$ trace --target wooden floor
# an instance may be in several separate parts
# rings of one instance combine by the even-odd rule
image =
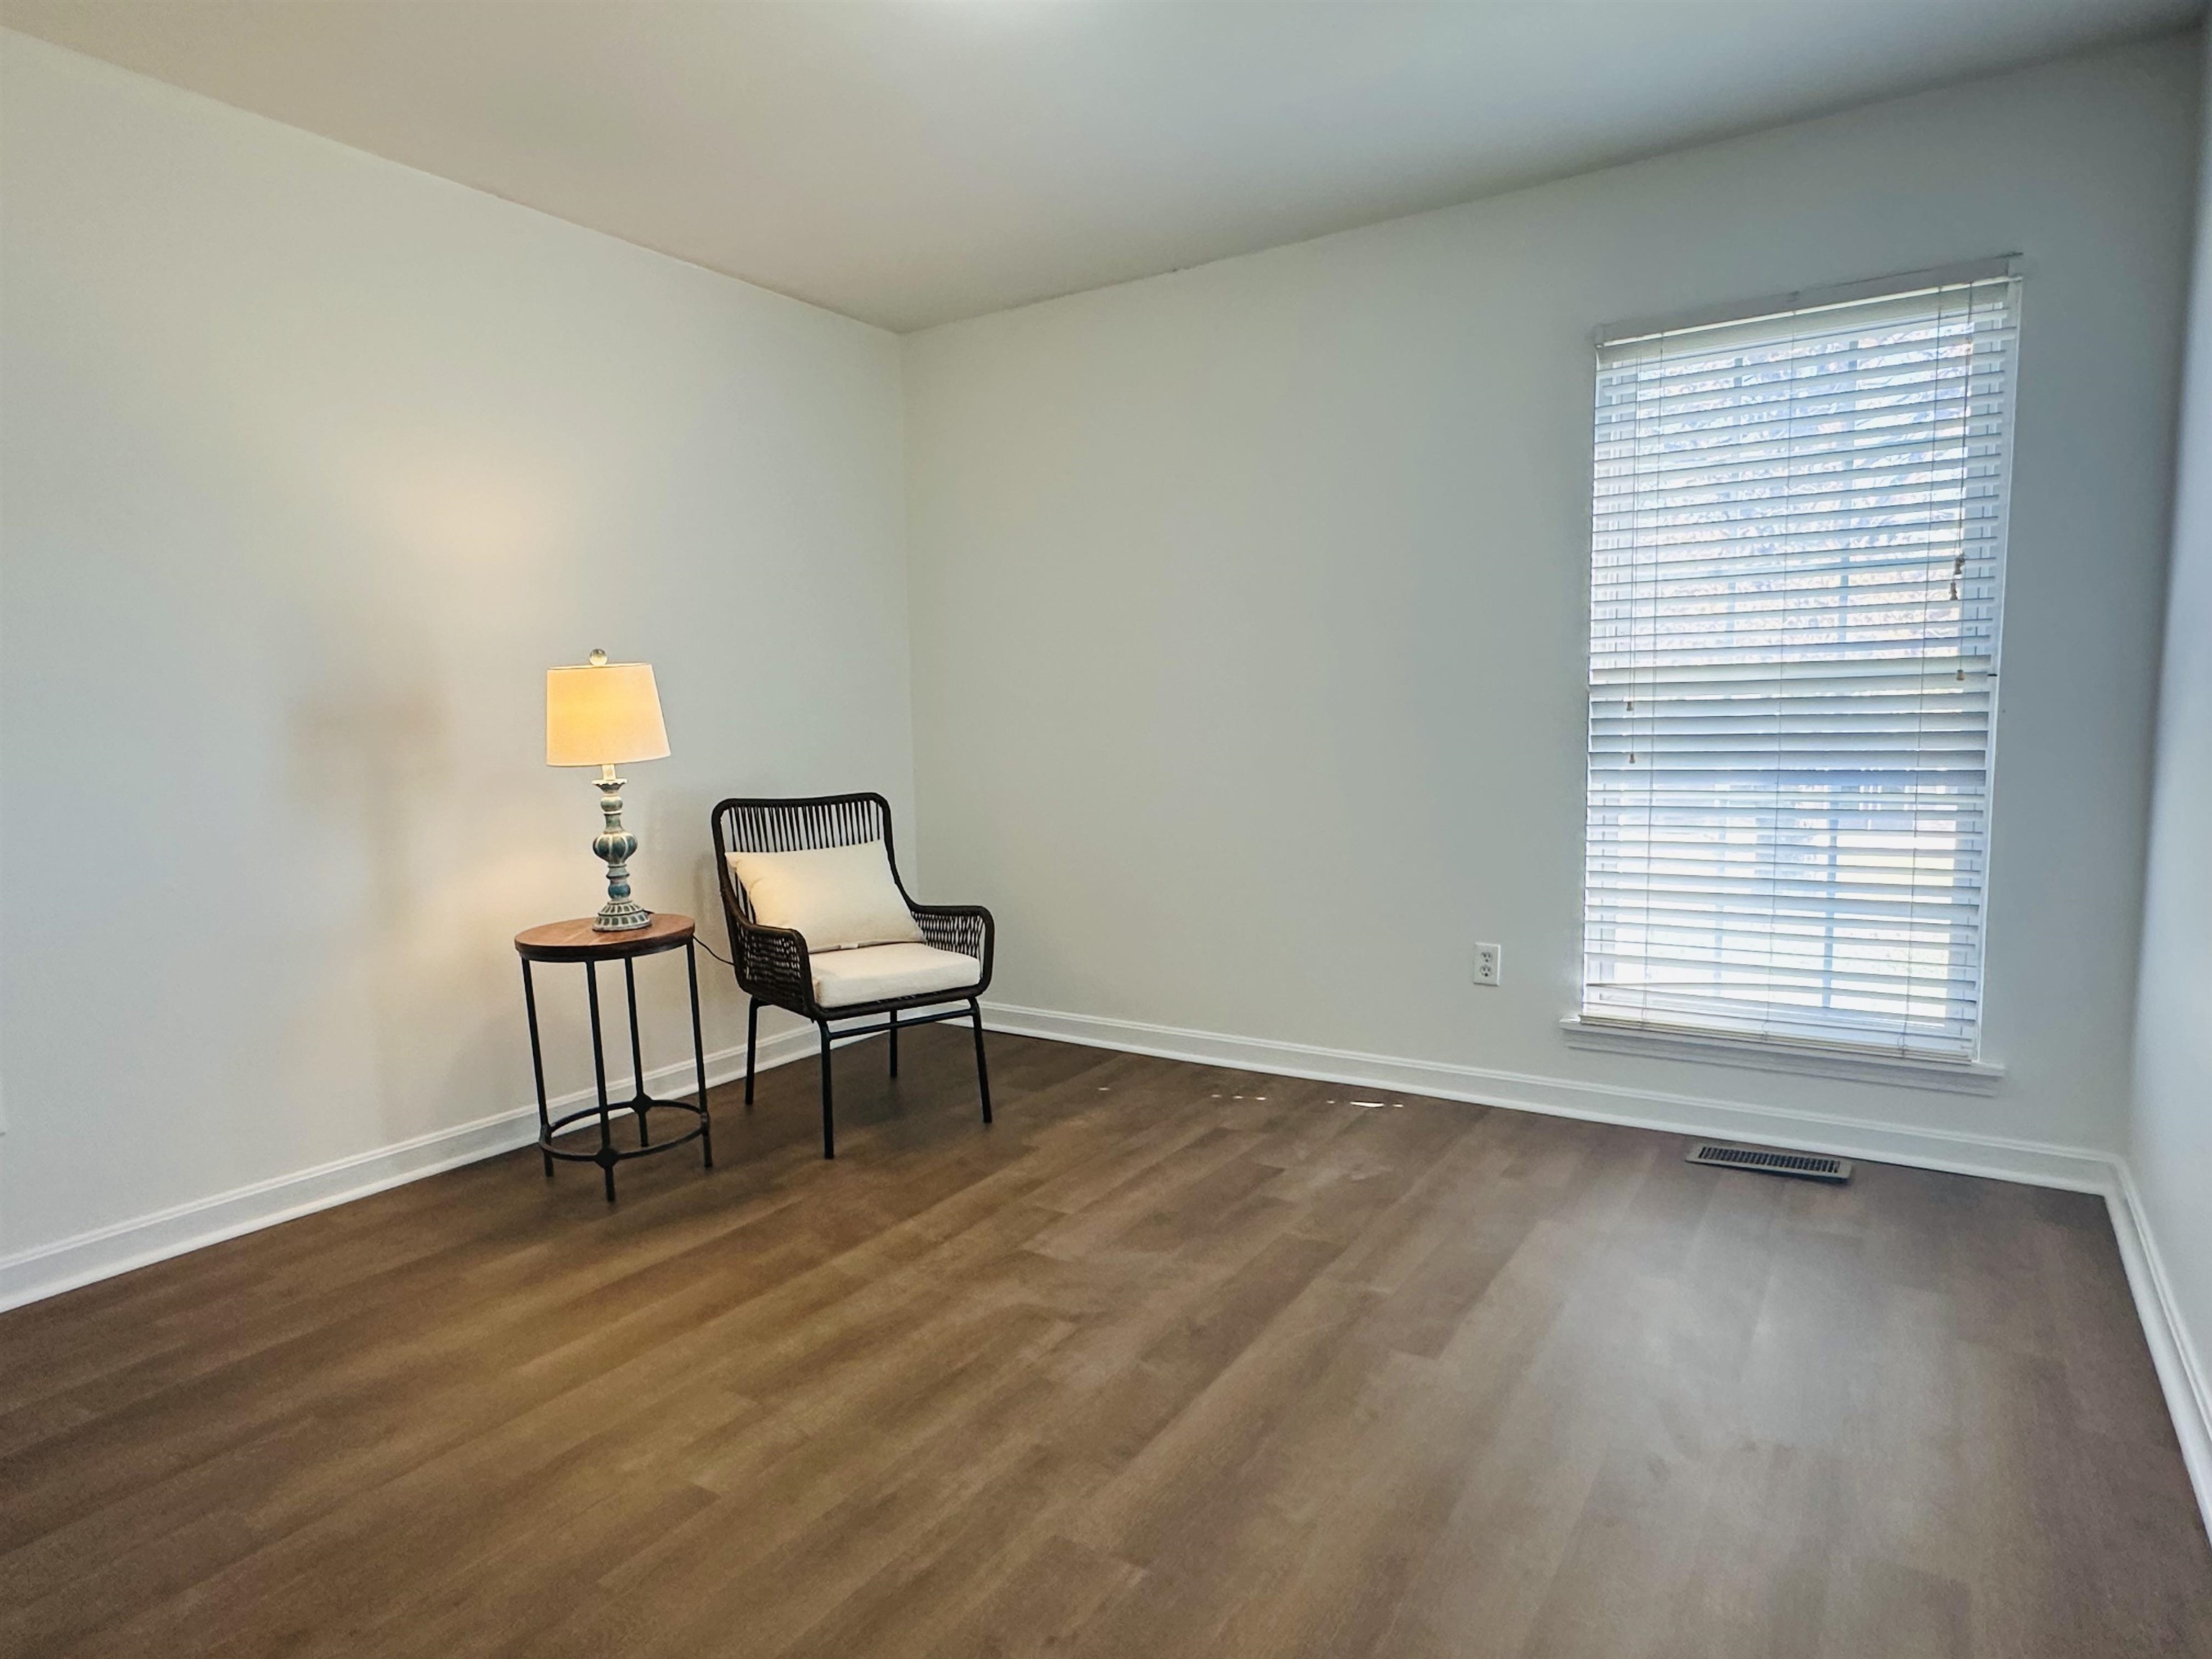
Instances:
[[[811,1062],[769,1074],[753,1116],[720,1091],[714,1172],[686,1152],[628,1166],[612,1211],[587,1166],[545,1182],[531,1152],[501,1158],[0,1316],[0,1652],[27,1654],[840,1656],[2118,1656],[2212,1653],[2212,1563],[2098,1200],[1875,1165],[1843,1190],[1686,1167],[1674,1137],[1310,1084],[994,1037],[1000,1123],[979,1127],[964,1031],[912,1034],[900,1084],[883,1080],[880,1042],[841,1052],[841,1159],[817,1160]]]

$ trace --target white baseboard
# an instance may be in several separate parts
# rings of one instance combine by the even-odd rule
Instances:
[[[2131,1170],[2124,1160],[2118,1162],[2118,1186],[2107,1197],[2115,1235],[2188,1472],[2209,1533],[2212,1533],[2212,1389],[2208,1389],[2206,1370],[2176,1299]]]
[[[2102,1152],[2019,1139],[1943,1132],[1803,1111],[1759,1107],[1675,1093],[1247,1037],[987,1002],[990,1029],[1070,1042],[1299,1078],[1402,1091],[1649,1129],[1785,1144],[1814,1152],[2100,1194],[2115,1188],[2115,1160]]]
[[[988,1002],[986,1014],[994,1030],[1204,1064],[1663,1131],[1779,1144],[1836,1155],[2098,1194],[2105,1196],[2130,1285],[2207,1530],[2212,1533],[2212,1400],[2203,1364],[2180,1316],[2130,1171],[2122,1158],[2096,1150],[1751,1106],[1680,1094],[1362,1053]]]
[[[199,1248],[532,1144],[537,1139],[537,1108],[533,1103],[113,1224],[0,1258],[0,1310],[24,1304]],[[766,1070],[817,1052],[817,1036],[812,1027],[800,1026],[763,1036],[756,1069]],[[695,1081],[689,1059],[647,1072],[647,1087],[682,1093]],[[710,1085],[743,1076],[744,1051],[739,1045],[707,1055]],[[553,1115],[589,1103],[595,1091],[586,1088],[550,1100]],[[632,1087],[628,1076],[609,1079],[610,1094],[626,1096]]]

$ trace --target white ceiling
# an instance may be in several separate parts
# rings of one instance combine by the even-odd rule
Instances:
[[[1494,3],[1135,3],[1114,0],[975,0],[967,3],[750,3],[690,0],[3,0],[0,21],[213,97],[863,319],[903,331],[1319,234],[2194,20],[2203,0],[1498,0]]]

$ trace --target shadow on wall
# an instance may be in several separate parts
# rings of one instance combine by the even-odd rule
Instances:
[[[399,689],[320,698],[294,708],[289,745],[297,799],[314,816],[335,828],[339,847],[360,849],[360,866],[368,872],[368,910],[370,916],[399,918],[409,911],[434,854],[431,836],[424,831],[423,805],[449,775],[449,726],[442,705],[427,681]]]
[[[746,998],[726,960],[732,949],[722,906],[711,837],[710,812],[717,801],[750,792],[750,781],[739,778],[710,793],[682,788],[668,791],[653,816],[662,854],[663,879],[655,887],[695,917],[702,951],[699,963],[708,1053],[713,1054],[744,1042]],[[763,1037],[803,1023],[771,1008],[762,1012]]]
[[[450,1076],[457,1034],[447,1029],[458,1010],[489,1006],[490,986],[457,984],[455,977],[484,974],[483,941],[465,937],[475,921],[473,907],[456,914],[442,901],[453,896],[453,809],[443,798],[452,783],[453,741],[449,712],[428,675],[395,684],[327,688],[293,708],[287,738],[293,797],[315,830],[308,910],[325,963],[310,992],[293,1006],[286,1072],[297,1084],[321,1093],[332,1085],[311,1060],[339,1042],[363,1075],[353,1080],[389,1137],[421,1132],[426,1114],[457,1088],[486,1097],[471,1117],[513,1105],[498,1085],[514,1067],[490,1030],[465,1034],[459,1046],[471,1051],[460,1078]]]

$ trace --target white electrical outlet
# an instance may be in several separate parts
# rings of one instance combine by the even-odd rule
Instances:
[[[1475,951],[1473,980],[1478,986],[1496,987],[1502,982],[1502,950],[1499,945],[1493,943],[1477,943]]]

